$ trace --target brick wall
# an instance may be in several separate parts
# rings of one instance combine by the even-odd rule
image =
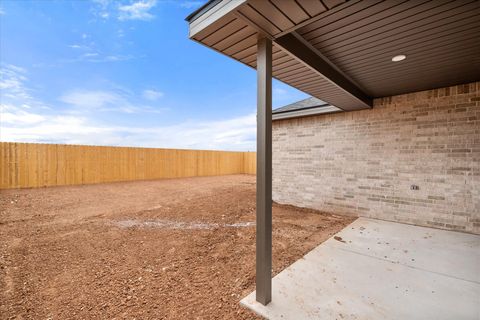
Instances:
[[[273,122],[273,199],[278,202],[313,208],[333,213],[363,216],[438,228],[480,233],[480,82],[378,99],[374,101],[374,109],[277,121]],[[411,190],[411,185],[418,185],[419,190]]]

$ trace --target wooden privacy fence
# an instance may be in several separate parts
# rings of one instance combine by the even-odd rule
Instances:
[[[235,174],[255,174],[255,152],[239,152],[169,149],[70,145],[19,143],[0,142],[0,188],[22,188],[97,183],[121,181],[220,175]]]
[[[245,152],[243,153],[244,157],[244,172],[242,173],[249,174],[256,174],[256,152]]]

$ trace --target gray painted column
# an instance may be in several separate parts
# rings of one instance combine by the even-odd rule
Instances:
[[[257,170],[256,193],[256,300],[266,306],[271,300],[272,264],[272,40],[260,36],[257,43]]]

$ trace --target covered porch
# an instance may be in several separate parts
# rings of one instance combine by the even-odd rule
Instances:
[[[269,319],[319,319],[344,318],[359,319],[440,318],[477,319],[480,312],[478,307],[479,295],[479,236],[400,224],[398,222],[478,233],[480,229],[479,204],[473,200],[460,213],[450,208],[446,209],[436,203],[441,197],[429,198],[428,189],[402,180],[391,194],[377,196],[382,199],[392,194],[399,201],[398,210],[392,207],[388,222],[361,218],[348,229],[318,247],[274,278],[272,285],[272,77],[292,86],[345,112],[364,112],[358,110],[375,110],[375,101],[388,102],[392,96],[463,84],[477,93],[480,70],[480,42],[478,38],[480,31],[480,2],[472,0],[451,1],[267,0],[212,0],[188,17],[191,39],[198,42],[257,70],[257,168],[256,291],[243,300],[243,304]],[[429,216],[420,214],[411,209],[401,210],[400,205],[410,205],[410,199],[431,206]],[[340,208],[353,208],[360,217],[368,210],[370,217],[384,218],[378,208],[347,205]],[[478,166],[468,169],[474,189],[462,190],[473,196],[478,195]],[[446,221],[456,214],[461,215],[470,227],[458,228]],[[449,103],[455,105],[464,102],[466,108],[478,108],[478,97],[466,101],[450,99]],[[405,194],[418,189],[425,199],[408,198]],[[428,108],[432,113],[444,110],[424,104],[412,108]],[[475,115],[462,121],[471,125],[478,122]],[[398,166],[391,171],[402,171],[402,162],[398,160]],[[382,113],[396,112],[395,106]],[[451,91],[447,88],[443,96],[449,96]],[[413,116],[404,121],[417,121]],[[471,154],[477,149],[465,149]],[[352,130],[351,135],[361,134]],[[327,182],[320,187],[328,188]]]

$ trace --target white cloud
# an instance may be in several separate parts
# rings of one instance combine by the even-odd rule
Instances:
[[[2,107],[0,127],[1,141],[22,142],[35,142],[58,143],[79,143],[86,142],[89,138],[92,145],[96,134],[102,134],[102,128],[96,127],[88,126],[85,118],[81,117],[73,116],[56,115],[44,116],[33,113],[29,113],[28,117],[33,120],[29,122],[15,122],[15,116],[20,118],[25,115],[24,111],[17,109],[10,109],[9,112],[4,112]],[[5,121],[9,116],[14,122]]]
[[[74,43],[67,46],[80,54],[77,57],[64,59],[59,60],[57,64],[71,63],[82,62],[91,62],[95,63],[106,62],[116,62],[129,60],[136,58],[132,55],[118,54],[108,54],[102,53],[96,49],[95,43],[92,41],[87,44],[83,40],[83,43]],[[88,36],[83,33],[82,38],[84,39]]]
[[[26,108],[19,108],[12,105],[0,104],[0,121],[2,124],[23,125],[28,125],[38,123],[44,121],[45,117],[39,114],[36,114],[25,110]]]
[[[89,91],[75,90],[62,95],[59,99],[61,101],[79,108],[90,109],[97,109],[120,103],[124,103],[122,97],[115,93],[110,92],[106,91]]]
[[[47,108],[44,104],[32,97],[32,90],[26,87],[26,82],[28,82],[27,73],[25,69],[11,64],[1,65],[0,72],[0,102],[4,103],[9,103],[17,105],[21,105],[24,107],[34,106],[42,108]]]
[[[142,105],[131,102],[136,97],[133,97],[129,94],[120,90],[113,91],[103,90],[73,90],[62,95],[59,100],[71,106],[69,110],[70,113],[84,113],[90,111],[111,112],[134,113],[161,113],[167,110],[167,108],[156,108],[149,106]]]
[[[95,60],[91,60],[91,62],[111,62],[124,61],[129,60],[135,58],[131,55],[109,55],[107,56],[106,56],[102,59]]]
[[[128,5],[121,5],[118,7],[119,13],[118,20],[150,20],[154,18],[153,14],[149,12],[156,4],[156,0],[141,0]]]
[[[90,52],[92,53],[86,53],[82,56],[86,58],[95,57],[99,56],[99,54],[95,52]]]
[[[170,4],[191,10],[199,7],[206,3],[209,0],[131,0],[126,3],[123,0],[121,4],[118,4],[119,1],[111,0],[92,0],[94,5],[90,8],[91,13],[98,18],[105,20],[115,17],[120,21],[135,20],[141,20],[145,21],[152,20],[156,16],[150,11],[160,2],[163,4]],[[120,37],[124,34],[120,31],[119,35]]]
[[[74,44],[68,45],[69,48],[81,50],[92,50],[92,49],[89,45],[81,44],[75,43],[77,44]]]
[[[106,20],[110,17],[110,8],[111,1],[109,0],[92,0],[92,1],[95,5],[92,7],[90,11],[96,16]],[[86,34],[83,35],[85,35],[84,39],[86,38]]]
[[[99,124],[87,117],[78,115],[42,115],[15,108],[8,107],[5,111],[2,107],[0,127],[2,141],[25,142],[38,142],[97,145],[155,147],[172,148],[232,150],[255,150],[256,117],[254,113],[239,117],[214,121],[188,121],[169,126],[151,127],[117,126],[113,124]],[[29,120],[19,124],[16,120],[26,116]],[[4,121],[5,117],[9,121]]]
[[[190,1],[184,1],[180,3],[180,6],[187,9],[197,8],[201,6],[206,2],[204,1],[197,1],[194,0]]]
[[[13,65],[7,65],[0,70],[0,89],[4,90],[8,89],[9,90],[23,90],[23,82],[27,80],[24,69]]]
[[[7,13],[2,9],[4,8],[0,8],[0,15],[4,15]]]
[[[159,99],[164,96],[164,93],[160,91],[151,89],[147,89],[143,91],[142,96],[146,99],[151,101],[155,101]]]
[[[97,52],[92,51],[79,55],[78,57],[70,59],[64,59],[60,60],[57,64],[71,63],[82,62],[102,63],[103,62],[117,62],[130,60],[136,58],[131,55],[104,55]],[[45,65],[38,65],[41,66],[47,66]]]

